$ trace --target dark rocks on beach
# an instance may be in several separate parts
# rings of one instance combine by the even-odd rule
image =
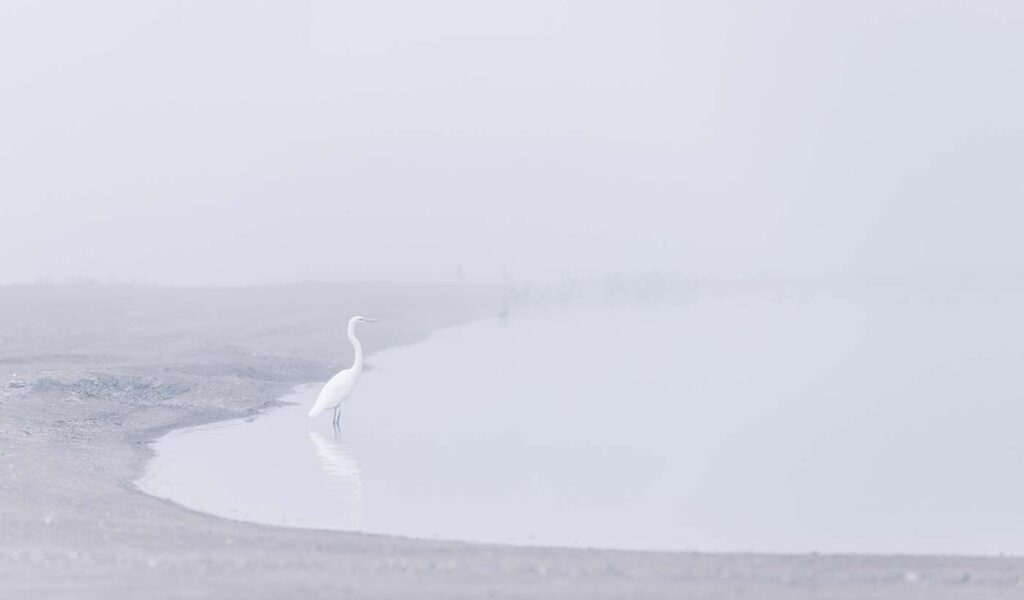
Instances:
[[[158,380],[103,375],[91,378],[82,378],[72,381],[63,381],[49,377],[42,378],[34,382],[32,386],[33,391],[67,393],[86,398],[124,399],[136,403],[155,403],[170,399],[189,391],[187,387],[176,384],[162,382]]]

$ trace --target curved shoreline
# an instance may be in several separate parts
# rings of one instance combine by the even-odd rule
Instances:
[[[309,285],[217,290],[145,288],[130,286],[27,286],[0,289],[0,340],[0,494],[0,597],[66,597],[71,598],[288,597],[296,592],[323,598],[344,594],[380,598],[519,597],[732,598],[741,593],[760,598],[1016,598],[1024,584],[1024,561],[1017,558],[723,555],[490,546],[265,526],[211,517],[147,495],[133,487],[133,479],[150,455],[147,441],[170,429],[255,414],[274,404],[278,394],[299,382],[319,379],[337,365],[319,359],[329,355],[344,363],[338,314],[365,312],[368,304],[397,327],[389,338],[367,338],[375,350],[420,339],[437,326],[497,314],[502,290],[477,286],[374,284]]]

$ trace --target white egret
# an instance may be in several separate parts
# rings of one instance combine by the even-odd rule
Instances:
[[[328,409],[333,409],[333,423],[335,428],[339,428],[340,412],[341,406],[351,394],[363,369],[363,356],[361,344],[355,335],[355,326],[360,323],[366,323],[377,322],[377,320],[354,315],[348,323],[348,337],[354,347],[354,361],[352,367],[341,371],[332,377],[322,388],[314,405],[307,415],[311,418],[315,418]]]

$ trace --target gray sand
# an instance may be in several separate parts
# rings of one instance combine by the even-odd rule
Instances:
[[[421,339],[434,329],[498,313],[503,296],[501,289],[475,286],[372,284],[307,285],[226,289],[172,289],[108,285],[27,286],[0,288],[0,598],[288,597],[297,592],[313,597],[426,598],[490,597],[625,598],[1018,598],[1024,596],[1024,560],[1015,558],[727,555],[514,548],[278,528],[228,521],[195,513],[137,491],[132,485],[149,454],[147,443],[170,428],[257,413],[297,383],[322,380],[350,358],[343,336],[346,315],[371,312],[389,325],[364,332],[364,345],[371,350]]]

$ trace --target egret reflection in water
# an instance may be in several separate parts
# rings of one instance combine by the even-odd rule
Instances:
[[[337,507],[346,529],[358,529],[361,525],[363,495],[361,473],[358,462],[347,446],[339,440],[329,440],[312,430],[309,435],[316,452],[319,468],[329,476],[332,494],[339,503]]]

